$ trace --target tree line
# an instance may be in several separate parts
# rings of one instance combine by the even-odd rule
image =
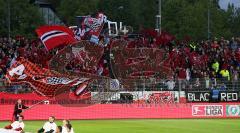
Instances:
[[[162,0],[162,30],[166,31],[174,35],[179,39],[189,36],[194,40],[207,39],[209,34],[211,38],[215,37],[219,38],[222,36],[226,38],[230,38],[233,36],[240,36],[240,9],[229,4],[227,10],[220,9],[219,0]],[[108,16],[109,20],[120,22],[133,27],[135,32],[139,32],[143,29],[155,28],[156,22],[156,16],[158,12],[158,0],[45,0],[52,4],[52,5],[56,10],[58,16],[64,21],[66,25],[76,25],[76,21],[75,17],[84,15],[93,14],[97,12],[103,12]],[[10,1],[11,7],[11,33],[14,35],[20,34],[27,35],[33,34],[34,29],[38,26],[44,24],[44,23],[39,13],[38,7],[36,5],[29,3],[29,0],[0,0],[0,9],[1,13],[0,15],[1,21],[0,34],[8,34],[8,1]],[[208,34],[208,23],[210,32]]]

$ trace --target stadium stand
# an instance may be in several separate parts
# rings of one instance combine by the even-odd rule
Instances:
[[[233,38],[229,41],[222,38],[218,40],[208,41],[202,41],[198,43],[181,43],[175,44],[171,42],[164,45],[159,45],[153,41],[154,42],[148,42],[151,38],[144,38],[144,37],[137,40],[132,41],[128,40],[127,49],[130,53],[134,53],[132,48],[151,48],[164,49],[165,51],[164,56],[167,56],[162,65],[170,66],[172,73],[168,78],[173,77],[175,84],[175,90],[184,89],[189,89],[191,90],[194,85],[194,89],[199,88],[208,89],[217,86],[226,85],[227,89],[238,90],[239,69],[240,55],[240,51],[238,47],[240,42],[238,38]],[[9,39],[5,37],[0,37],[0,45],[1,49],[0,52],[1,76],[0,74],[1,81],[1,85],[5,84],[3,83],[4,75],[6,71],[16,59],[18,57],[24,57],[31,61],[40,65],[47,68],[49,59],[53,56],[56,51],[48,53],[37,39],[33,40],[18,36],[19,37]],[[98,66],[100,68],[95,68],[94,73],[102,74],[105,76],[109,76],[109,62],[107,62],[109,57],[103,56]],[[125,53],[125,56],[131,57],[135,55],[130,55]],[[105,52],[107,52],[109,48],[105,48]],[[147,55],[150,53],[144,52],[142,53]],[[99,71],[102,66],[103,68],[102,72]],[[130,58],[126,61],[131,61]],[[166,78],[166,82],[168,81]]]

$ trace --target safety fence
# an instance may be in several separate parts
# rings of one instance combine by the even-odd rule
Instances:
[[[222,78],[223,79],[218,78],[218,79],[214,78],[210,79],[211,78],[197,78],[188,80],[184,79],[162,79],[148,78],[145,78],[141,79],[98,79],[93,81],[89,86],[91,91],[97,91],[100,89],[107,91],[115,90],[117,89],[131,91],[191,91],[199,91],[217,89],[221,90],[238,91],[240,90],[240,81],[238,80],[229,80]],[[0,92],[22,93],[31,91],[31,87],[26,83],[22,84],[8,84],[5,80],[1,79],[0,80]],[[117,85],[113,83],[117,80]]]
[[[240,97],[239,82],[228,81],[220,79],[205,79],[183,80],[172,80],[174,79],[162,80],[153,79],[130,79],[126,80],[106,79],[99,79],[92,82],[89,86],[89,92],[80,97],[75,97],[72,93],[64,91],[63,93],[56,93],[54,100],[46,100],[52,104],[59,104],[68,106],[70,104],[77,104],[77,106],[84,104],[87,106],[94,104],[106,104],[110,103],[115,104],[129,103],[130,104],[134,103],[141,104],[164,104],[177,103],[212,102],[240,102]],[[18,98],[24,98],[25,102],[33,104],[45,99],[49,99],[49,98],[35,94],[31,89],[28,84],[20,84],[10,85],[3,81],[0,90],[0,100],[1,104],[11,104],[15,103]]]

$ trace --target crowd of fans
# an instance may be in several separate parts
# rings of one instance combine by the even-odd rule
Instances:
[[[63,48],[63,47],[50,51],[47,51],[41,41],[37,39],[30,39],[20,36],[13,38],[4,37],[0,37],[0,85],[0,89],[4,91],[16,92],[24,92],[29,90],[29,88],[27,87],[23,87],[20,85],[15,85],[8,87],[3,87],[7,85],[4,75],[6,74],[7,70],[19,57],[23,57],[34,63],[35,63],[45,68],[48,68],[49,61],[58,51],[59,50]],[[89,63],[88,62],[81,66],[81,62],[77,63],[75,62],[80,60],[74,59],[67,65],[66,69],[70,70],[69,69],[73,70],[76,72],[82,71],[84,72],[88,72],[96,74],[103,76],[108,76],[109,74],[109,70],[106,59],[106,54],[104,54],[102,58],[100,60],[98,66],[93,70],[88,69],[88,65],[84,65]],[[83,59],[87,58],[87,54],[83,52],[84,55],[81,55]],[[69,68],[69,64],[71,65],[70,68]]]
[[[0,71],[2,71],[1,76],[2,79],[7,70],[16,59],[18,57],[24,57],[32,61],[40,64],[44,64],[44,60],[45,61],[48,59],[49,55],[42,45],[38,45],[41,43],[37,40],[34,40],[25,38],[20,36],[18,36],[14,38],[0,37]]]
[[[168,77],[167,84],[170,88],[174,88],[175,83],[171,82],[175,79],[178,83],[177,88],[191,89],[193,86],[197,87],[204,83],[204,88],[210,88],[220,86],[225,86],[225,90],[227,88],[236,89],[238,86],[239,73],[240,61],[240,38],[231,38],[231,40],[227,40],[223,37],[210,40],[203,41],[197,42],[191,42],[190,40],[176,41],[173,36],[169,34],[161,36],[156,36],[150,33],[146,37],[148,38],[131,41],[127,44],[129,48],[138,48],[142,47],[153,48],[160,48],[166,50],[166,59],[164,60],[162,65],[167,66],[172,70],[173,74]]]
[[[6,86],[7,83],[6,83],[4,79],[5,79],[4,75],[6,74],[8,68],[15,62],[18,57],[23,57],[28,59],[33,62],[40,64],[46,64],[46,61],[51,58],[51,54],[48,53],[40,43],[38,40],[25,38],[21,36],[18,36],[14,38],[0,37],[0,83],[1,89],[6,90],[13,92],[19,92],[24,91],[22,92],[29,90],[29,88],[25,87],[20,86],[22,85],[15,85],[7,88],[2,86]]]
[[[223,38],[216,38],[211,41],[207,40],[207,41],[194,42],[188,41],[177,41],[172,37],[166,41],[163,37],[160,39],[157,37],[147,36],[138,36],[136,39],[123,37],[128,43],[126,48],[154,48],[163,49],[165,52],[165,58],[162,65],[168,66],[173,73],[168,77],[167,84],[170,88],[174,88],[176,83],[171,81],[179,81],[176,85],[180,88],[193,88],[189,83],[193,81],[195,86],[200,86],[201,79],[204,79],[205,84],[205,88],[210,88],[217,85],[217,80],[221,81],[221,85],[228,87],[229,83],[231,83],[232,87],[236,89],[238,85],[240,61],[240,38],[234,38],[234,37],[230,40],[226,40],[222,37]],[[28,59],[33,62],[43,66],[47,68],[48,61],[56,54],[56,50],[51,52],[46,51],[44,47],[39,40],[33,39],[29,39],[19,36],[17,37],[8,39],[7,37],[0,37],[0,80],[4,79],[4,75],[11,64],[15,62],[16,58],[23,57]],[[88,72],[94,73],[103,76],[109,76],[111,69],[109,63],[109,46],[105,48],[105,52],[104,57],[100,59],[100,62],[94,71],[90,70]],[[75,65],[70,67],[67,65],[68,69],[72,69],[79,66],[76,62],[72,61]],[[0,86],[2,86],[4,82],[0,82]],[[87,58],[86,54],[84,58]]]

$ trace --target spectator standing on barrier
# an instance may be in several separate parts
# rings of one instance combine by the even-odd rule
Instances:
[[[179,87],[179,91],[182,91],[180,90],[185,89],[186,81],[186,69],[182,68],[180,68],[178,74],[178,79]]]
[[[168,90],[174,90],[175,86],[175,80],[174,82],[173,77],[172,77],[168,80],[167,81],[165,84],[167,85]]]
[[[224,91],[226,91],[227,87],[224,83],[220,84],[219,89],[219,90]]]
[[[56,133],[57,129],[57,126],[54,121],[55,121],[55,117],[54,116],[50,116],[49,119],[49,121],[45,123],[43,127],[37,131],[39,132],[37,133]]]
[[[191,74],[190,68],[187,68],[186,71],[186,83],[188,88],[190,88],[190,84]]]
[[[205,85],[205,89],[209,89],[210,87],[210,78],[207,72],[205,72],[204,75]]]
[[[19,99],[18,100],[14,107],[13,120],[11,121],[15,121],[19,119],[18,118],[19,116],[23,116],[22,111],[23,113],[23,109],[27,109],[30,107],[28,107],[23,104],[22,105],[22,101],[23,100]]]
[[[223,68],[220,72],[220,74],[222,78],[223,83],[226,85],[227,85],[227,84],[230,80],[230,75],[229,70],[228,70],[225,68]],[[228,87],[229,89],[229,86]]]
[[[219,62],[215,59],[212,65],[212,69],[214,70],[214,73],[216,76],[219,70]]]
[[[234,90],[238,90],[238,86],[239,72],[239,67],[235,67],[237,68],[232,68],[231,71],[231,75],[232,79],[231,77],[232,85],[232,89]]]

